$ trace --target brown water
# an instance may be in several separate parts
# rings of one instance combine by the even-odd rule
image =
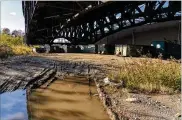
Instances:
[[[53,83],[46,89],[38,89],[32,93],[29,97],[29,101],[28,102],[30,111],[30,120],[109,120],[109,118],[105,111],[101,102],[100,101],[98,96],[93,94],[97,94],[96,87],[95,88],[93,81],[90,87],[88,83],[89,83],[87,79],[83,77],[70,77],[63,80],[57,80]]]

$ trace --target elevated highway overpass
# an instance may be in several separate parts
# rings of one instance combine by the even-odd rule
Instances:
[[[23,1],[22,4],[23,12],[25,19],[25,30],[26,34],[25,39],[27,44],[53,44],[54,39],[59,38],[64,38],[70,41],[71,44],[93,44],[101,42],[101,43],[107,39],[111,36],[118,36],[127,38],[128,34],[132,33],[128,31],[135,31],[139,37],[134,36],[137,38],[142,38],[142,35],[139,35],[139,31],[144,30],[143,32],[157,30],[161,29],[165,29],[166,25],[170,28],[171,24],[175,26],[175,21],[181,21],[181,1],[110,1],[106,2],[98,1]],[[126,39],[122,39],[127,43],[139,43],[142,41],[135,40],[132,34],[132,40]],[[117,40],[119,39],[112,39],[112,43],[121,43]],[[147,37],[142,39],[148,39]],[[144,42],[144,44],[149,44],[147,43]],[[170,32],[174,32],[173,30]]]

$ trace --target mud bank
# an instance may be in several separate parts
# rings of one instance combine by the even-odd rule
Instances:
[[[66,76],[83,75],[89,75],[91,76],[95,74],[99,71],[100,67],[95,65],[90,64],[83,62],[60,61],[53,60],[39,57],[27,56],[18,56],[7,59],[6,61],[0,61],[0,91],[1,93],[9,91],[13,91],[17,89],[24,89],[31,86],[32,88],[38,87],[44,83],[48,81],[46,80],[52,79],[55,77],[62,79]]]
[[[63,56],[59,55],[45,56],[19,56],[10,58],[5,61],[0,61],[0,92],[12,91],[17,89],[30,88],[39,88],[43,84],[45,85],[43,89],[48,88],[50,84],[55,82],[55,79],[63,80],[69,76],[84,76],[89,77],[96,80],[97,90],[99,94],[101,100],[107,112],[112,120],[124,120],[122,119],[131,120],[176,120],[180,113],[181,100],[180,95],[149,95],[143,94],[131,93],[124,89],[123,88],[117,89],[114,88],[113,92],[107,89],[113,88],[110,86],[104,86],[103,80],[107,75],[107,73],[112,66],[116,66],[122,62],[118,63],[116,62],[121,60],[118,58],[112,57],[106,58],[109,56],[102,56],[103,62],[101,59],[97,59],[92,57],[84,61],[85,58],[79,58],[77,54],[75,58],[73,54],[67,56],[64,54]],[[106,60],[114,62],[109,62],[105,63]],[[107,70],[105,66],[109,66]],[[96,62],[100,60],[100,63]]]
[[[99,95],[99,96],[111,119],[112,120],[179,120],[181,119],[180,115],[181,107],[181,101],[180,94],[169,95],[153,94],[148,94],[150,95],[139,93],[133,93],[124,88],[120,88],[120,89],[110,86],[106,86],[103,81],[104,80],[99,79],[95,79],[95,81]]]
[[[97,87],[97,91],[99,95],[99,97],[101,101],[103,104],[103,105],[105,108],[107,112],[107,113],[109,116],[111,120],[119,120],[118,114],[114,111],[112,107],[112,103],[111,99],[105,91],[103,87],[99,85],[99,84],[95,78],[94,81]]]

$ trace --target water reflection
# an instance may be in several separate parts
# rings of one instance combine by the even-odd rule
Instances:
[[[26,90],[17,90],[13,92],[8,92],[1,94],[0,95],[0,120],[28,120],[27,110],[26,97]]]
[[[28,102],[28,106],[31,111],[31,113],[29,113],[30,117],[31,120],[109,120],[108,116],[104,110],[104,108],[99,100],[99,96],[98,98],[97,93],[96,87],[94,83],[94,81],[90,81],[90,85],[89,87],[89,82],[87,78],[82,76],[75,76],[71,77],[65,77],[63,81],[58,79],[53,82],[48,88],[44,89],[43,90],[44,85],[34,91],[30,94]]]

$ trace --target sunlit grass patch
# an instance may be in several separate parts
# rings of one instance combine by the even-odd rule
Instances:
[[[125,81],[126,85],[126,87],[130,89],[131,90],[137,90],[142,92],[146,92],[157,93],[155,92],[164,93],[172,93],[181,91],[181,82],[180,67],[180,63],[174,62],[173,60],[169,61],[163,61],[159,59],[158,60],[148,59],[140,59],[142,60],[134,61],[131,63],[127,63],[123,64],[120,68],[120,72],[117,73],[113,79],[116,79]]]
[[[32,52],[32,48],[30,47],[28,47],[24,45],[19,45],[17,46],[12,46],[12,50],[15,55],[22,55],[31,54]]]
[[[23,41],[23,37],[12,37],[11,35],[1,34],[0,37],[0,58],[5,58],[12,55],[20,55],[31,54],[32,52],[32,48],[27,46],[28,45],[25,45]]]

